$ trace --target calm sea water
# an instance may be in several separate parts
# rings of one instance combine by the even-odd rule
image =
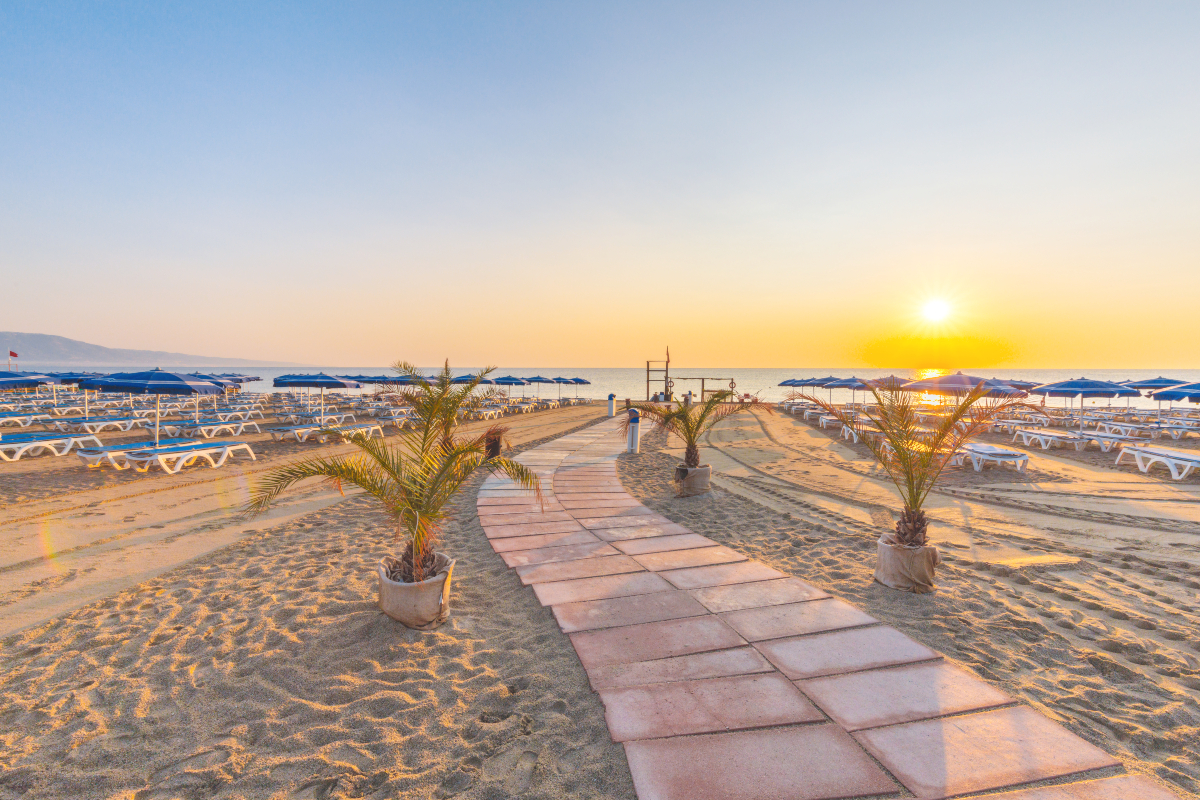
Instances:
[[[782,400],[792,390],[777,385],[787,378],[840,377],[879,378],[894,374],[906,378],[926,377],[931,371],[860,369],[825,367],[751,369],[722,367],[702,368],[671,368],[677,396],[690,389],[699,394],[700,381],[689,379],[703,377],[713,379],[706,382],[706,388],[727,388],[732,380],[737,391],[755,394],[768,401]],[[543,384],[524,387],[524,394],[554,397],[576,395],[604,400],[611,392],[621,399],[641,400],[646,398],[646,370],[640,368],[514,367],[506,366],[496,369],[495,376],[584,378],[592,384],[578,387]],[[984,378],[1017,379],[1045,383],[1081,377],[1112,381],[1153,378],[1161,375],[1186,382],[1200,382],[1200,370],[1052,370],[983,369],[963,371]],[[245,384],[245,390],[252,392],[272,391],[272,380],[281,375],[296,372],[324,372],[335,375],[391,375],[385,366],[324,366],[305,369],[290,368],[220,368],[215,372],[234,372],[261,377],[262,381]],[[20,370],[69,371],[82,369],[77,366],[21,363]],[[97,371],[113,372],[145,369],[145,365],[105,365],[91,368]],[[840,402],[851,399],[851,391],[832,390],[832,400]],[[1132,399],[1133,406],[1156,407],[1155,401],[1143,397]],[[197,371],[186,365],[163,365],[163,369],[185,372]],[[1105,405],[1111,401],[1089,398],[1086,405]],[[1048,399],[1049,404],[1066,404],[1065,399]],[[662,390],[661,382],[652,386],[651,391]],[[454,373],[467,374],[473,370],[464,368]],[[522,394],[522,387],[513,387],[514,394]],[[823,396],[830,396],[829,390],[819,390]],[[1111,402],[1124,406],[1123,399]],[[362,391],[372,391],[368,385]]]

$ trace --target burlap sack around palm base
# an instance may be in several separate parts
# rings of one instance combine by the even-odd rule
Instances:
[[[453,570],[456,562],[442,553],[435,553],[434,576],[418,583],[404,583],[392,581],[388,576],[388,559],[382,560],[377,564],[379,580],[379,604],[384,613],[408,627],[418,630],[432,630],[445,622],[450,615],[449,597]]]
[[[874,580],[890,588],[917,593],[929,593],[937,590],[934,581],[936,565],[941,561],[937,548],[933,546],[922,546],[914,547],[902,545],[894,533],[884,533],[878,541],[878,557]]]

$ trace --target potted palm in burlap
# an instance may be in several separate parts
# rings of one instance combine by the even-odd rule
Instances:
[[[479,470],[505,474],[521,486],[533,490],[541,502],[539,479],[525,466],[499,454],[498,444],[505,430],[495,425],[475,435],[457,435],[460,411],[475,404],[475,389],[490,370],[483,370],[466,383],[453,383],[448,363],[438,375],[425,379],[409,364],[399,364],[396,368],[413,379],[413,385],[405,387],[406,399],[414,410],[415,426],[400,433],[393,444],[359,435],[349,439],[358,451],[347,455],[307,458],[273,470],[253,487],[248,512],[264,512],[275,498],[297,482],[318,477],[340,488],[346,483],[358,487],[381,504],[393,521],[395,542],[403,544],[399,556],[384,556],[377,566],[380,607],[385,613],[409,627],[424,630],[435,628],[449,617],[449,592],[455,560],[436,550],[440,530],[449,516],[448,506],[463,485]]]
[[[632,405],[642,417],[649,420],[655,425],[682,440],[685,446],[684,463],[676,467],[675,477],[683,497],[710,491],[711,465],[700,465],[700,439],[715,425],[733,415],[752,410],[762,410],[773,413],[770,405],[755,398],[733,402],[734,391],[714,392],[707,400],[699,403],[636,403]],[[622,428],[626,432],[630,423],[627,418]]]
[[[923,504],[947,465],[963,459],[958,449],[989,427],[997,416],[1024,404],[1011,399],[991,399],[992,388],[981,383],[942,409],[944,414],[935,425],[925,428],[917,421],[916,394],[866,381],[875,401],[874,410],[865,410],[855,414],[813,395],[795,394],[792,399],[804,399],[817,405],[854,430],[900,492],[903,508],[893,531],[883,533],[878,542],[878,559],[874,579],[889,588],[922,593],[935,591],[935,569],[940,560],[937,548],[928,544],[928,520]]]

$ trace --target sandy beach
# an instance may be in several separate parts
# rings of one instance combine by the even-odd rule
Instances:
[[[624,756],[608,737],[601,708],[569,644],[544,610],[488,546],[475,516],[473,487],[459,497],[443,546],[457,558],[453,620],[434,633],[415,633],[378,613],[372,563],[390,549],[386,519],[365,499],[310,492],[276,519],[242,525],[209,509],[189,532],[148,542],[135,534],[116,539],[124,553],[93,544],[71,554],[134,583],[115,592],[95,583],[86,592],[102,598],[3,639],[2,680],[6,690],[0,714],[0,797],[471,797],[632,797]],[[179,477],[191,487],[169,488],[153,477],[115,488],[132,499],[102,499],[96,507],[117,520],[137,500],[140,526],[180,524],[188,505],[205,506],[224,490],[214,479],[197,471]],[[599,411],[583,408],[515,418],[512,436],[518,450],[593,421]],[[56,604],[33,602],[39,594],[62,595],[86,575],[17,585],[35,568],[23,566],[7,571],[5,621],[13,607],[45,613]],[[195,537],[221,547],[195,556]],[[153,566],[137,565],[146,548],[158,561]],[[71,507],[93,496],[74,493]],[[5,543],[19,526],[5,525]],[[43,459],[47,474],[61,469]]]
[[[1195,484],[1181,487],[1155,477],[1100,468],[1080,470],[1082,460],[1036,454],[1027,477],[1009,471],[953,469],[931,499],[931,537],[945,555],[936,595],[914,596],[888,590],[871,581],[877,537],[896,506],[892,489],[862,451],[785,414],[735,417],[713,430],[702,457],[714,464],[716,491],[704,497],[680,499],[668,478],[681,453],[659,432],[644,438],[642,455],[620,457],[619,472],[624,486],[648,506],[696,531],[844,598],[967,667],[1122,760],[1129,771],[1154,776],[1177,792],[1194,793],[1200,786],[1200,560]]]

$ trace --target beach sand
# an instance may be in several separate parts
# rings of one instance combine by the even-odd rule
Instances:
[[[948,560],[939,570],[939,592],[928,596],[891,591],[871,581],[878,535],[891,525],[896,496],[861,454],[791,418],[742,415],[717,427],[702,458],[714,464],[716,490],[702,497],[678,498],[670,478],[682,452],[659,431],[643,437],[642,454],[619,459],[619,475],[626,488],[650,507],[698,532],[842,597],[960,663],[1122,760],[1130,771],[1154,776],[1178,793],[1200,790],[1200,583],[1194,534],[1112,525],[1096,507],[1103,498],[1085,492],[1078,475],[1037,458],[1031,476],[965,470],[947,474],[946,490],[968,489],[990,498],[989,491],[1052,492],[1069,485],[1078,489],[1063,506],[1081,513],[1062,517],[941,494],[931,499],[933,537]],[[1155,515],[1152,501],[1135,510],[1144,519],[1177,520]],[[1146,481],[1151,497],[1161,483]]]
[[[388,521],[366,497],[351,497],[277,524],[263,523],[223,547],[0,641],[0,798],[404,797],[421,798],[633,798],[633,790],[622,749],[609,740],[601,705],[554,618],[491,550],[475,515],[475,491],[481,476],[457,500],[441,546],[456,558],[452,620],[433,633],[413,632],[382,615],[375,604],[374,562],[392,549]],[[595,419],[594,408],[586,418],[548,414],[526,417],[525,447],[539,428],[554,436]]]

